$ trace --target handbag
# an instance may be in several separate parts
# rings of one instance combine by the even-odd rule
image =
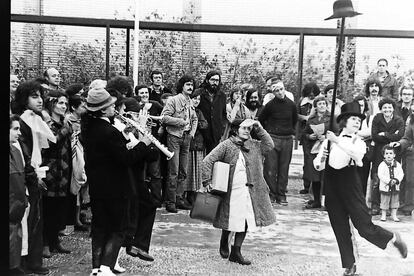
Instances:
[[[219,195],[212,194],[208,192],[196,192],[196,197],[192,208],[190,212],[190,218],[194,219],[198,219],[203,221],[212,223],[216,216],[217,211],[222,199]]]
[[[230,166],[228,163],[220,162],[222,161],[218,161],[214,163],[213,169],[211,186],[212,188],[212,192],[216,194],[222,194],[227,193],[228,187],[228,183]]]

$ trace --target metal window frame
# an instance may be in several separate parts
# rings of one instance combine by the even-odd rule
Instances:
[[[303,66],[304,42],[305,36],[335,36],[339,35],[340,30],[336,28],[321,28],[287,27],[257,26],[229,25],[203,24],[176,23],[167,22],[140,21],[139,24],[140,29],[151,30],[191,32],[222,33],[251,34],[268,35],[292,35],[299,36],[298,88],[300,90],[302,86]],[[97,27],[106,28],[106,77],[108,80],[109,74],[110,62],[109,58],[110,44],[110,28],[119,28],[126,29],[127,33],[126,42],[126,75],[129,76],[129,56],[130,30],[134,28],[134,20],[128,20],[103,19],[91,18],[46,16],[18,14],[11,14],[10,18],[10,22],[59,25],[91,27]],[[361,37],[384,38],[414,38],[414,31],[408,30],[387,30],[365,29],[345,29],[344,36]]]

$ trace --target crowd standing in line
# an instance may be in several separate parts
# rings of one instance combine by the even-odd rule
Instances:
[[[398,84],[387,70],[388,61],[379,59],[377,72],[368,78],[363,91],[354,93],[352,101],[345,103],[339,99],[332,103],[333,85],[327,85],[322,91],[315,82],[306,83],[297,102],[293,94],[286,90],[281,75],[268,77],[264,93],[250,84],[243,84],[229,91],[224,89],[221,73],[212,69],[198,88],[193,76],[184,75],[177,82],[176,89],[170,90],[164,85],[163,72],[156,70],[151,72],[149,85],[139,84],[133,88],[127,77],[116,76],[107,80],[94,79],[88,87],[75,83],[62,90],[58,69],[48,68],[39,79],[21,82],[15,74],[10,74],[10,174],[9,183],[10,275],[49,274],[42,260],[54,254],[70,254],[72,249],[62,247],[59,237],[69,225],[74,225],[74,231],[92,231],[92,275],[111,275],[126,271],[118,263],[119,253],[124,247],[127,254],[148,261],[154,260],[149,251],[156,210],[164,206],[167,212],[176,213],[178,209],[191,210],[197,192],[204,186],[209,190],[213,163],[219,160],[231,164],[228,188],[213,225],[223,230],[218,251],[222,257],[244,265],[252,263],[240,253],[247,232],[273,223],[275,219],[271,203],[288,206],[288,176],[295,134],[302,145],[304,154],[303,188],[300,194],[313,193],[313,199],[306,203],[305,208],[327,210],[340,250],[345,275],[354,275],[356,268],[349,236],[348,214],[362,236],[381,248],[385,248],[390,240],[405,258],[407,249],[399,234],[389,232],[372,223],[372,216],[382,213],[381,220],[385,220],[389,209],[393,220],[399,222],[397,214],[412,215],[414,208],[414,171],[409,169],[414,165],[413,129],[414,121],[413,86],[404,83],[398,90]],[[328,139],[331,144],[331,154],[341,158],[330,158],[325,168],[320,159],[326,155]],[[350,188],[342,193],[343,187],[331,179],[337,178],[344,174],[344,180]],[[91,208],[93,220],[89,221],[80,215],[83,208]],[[353,142],[345,150],[339,141],[350,142],[349,136]],[[231,232],[235,232],[233,244],[229,250]],[[164,152],[156,144],[155,140],[165,147]],[[332,115],[335,125],[328,126]],[[174,154],[167,158],[165,150]]]

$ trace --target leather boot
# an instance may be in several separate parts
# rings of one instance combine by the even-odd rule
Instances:
[[[239,246],[231,246],[231,252],[229,257],[229,261],[238,263],[244,265],[251,265],[251,262],[243,257],[240,250],[242,248]]]
[[[229,257],[229,253],[228,236],[229,236],[228,234],[226,235],[222,233],[220,241],[220,247],[219,252],[222,258],[226,259]]]

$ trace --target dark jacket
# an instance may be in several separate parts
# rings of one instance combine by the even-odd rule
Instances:
[[[130,167],[138,161],[144,159],[146,151],[146,145],[141,142],[131,150],[126,149],[127,140],[124,137],[121,132],[104,119],[98,118],[88,118],[87,126],[82,129],[81,135],[83,139],[85,160],[85,169],[89,185],[90,198],[128,198],[133,192],[133,179],[131,175]]]
[[[259,116],[259,120],[269,134],[273,135],[284,136],[295,135],[295,130],[296,124],[298,119],[297,110],[294,102],[289,99],[285,96],[282,100],[276,97],[266,104],[263,109]]]
[[[394,115],[390,122],[386,122],[382,113],[377,113],[373,120],[371,129],[372,139],[375,143],[374,150],[374,155],[373,159],[372,172],[376,173],[378,166],[383,159],[382,152],[382,148],[387,144],[391,142],[398,141],[403,137],[405,129],[405,125],[403,120],[400,116]],[[386,134],[383,136],[378,134],[382,132]],[[397,154],[397,160],[399,160],[399,154]]]
[[[57,122],[52,119],[50,126],[50,128],[56,137],[56,143],[49,142],[49,148],[43,150],[42,155],[42,166],[47,166],[50,168],[46,173],[46,177],[44,181],[48,189],[45,194],[50,197],[65,197],[69,192],[69,186],[71,182],[72,164],[72,155],[70,138],[71,136],[71,130],[68,126],[64,126],[63,121]]]
[[[242,151],[244,157],[246,162],[247,184],[252,202],[256,225],[259,226],[266,226],[275,222],[276,218],[270,201],[269,192],[269,188],[265,181],[263,174],[263,160],[266,153],[272,150],[274,146],[273,141],[269,134],[261,127],[257,130],[257,136],[261,140],[249,139],[244,143],[244,147],[250,150],[248,152]],[[222,142],[209,153],[204,159],[202,163],[202,173],[203,185],[206,186],[211,181],[213,165],[217,161],[221,161],[230,164],[230,169],[228,183],[228,190],[219,206],[213,225],[215,228],[228,229],[229,223],[229,217],[230,201],[234,172],[241,148],[229,139]]]
[[[22,237],[21,222],[28,202],[25,190],[25,179],[24,168],[21,154],[15,146],[11,146],[9,156],[9,268],[17,268],[20,264],[22,244]]]
[[[382,83],[381,81],[382,89],[381,95],[383,98],[388,97],[393,99],[396,101],[398,101],[398,90],[399,86],[397,81],[387,70],[387,76],[384,80]],[[380,78],[378,73],[379,72],[373,74],[373,76],[379,80],[381,80],[381,78]]]
[[[152,86],[150,86],[149,89],[149,100],[156,101],[160,104],[162,105],[162,103],[161,98],[162,94],[168,93],[172,94],[172,91],[168,88],[164,86],[162,86],[160,93],[158,93],[154,90]]]
[[[410,106],[408,109],[404,108],[403,110],[402,106],[402,102],[401,100],[396,103],[396,108],[394,114],[398,115],[399,116],[403,118],[404,124],[407,120],[407,119],[411,113]],[[412,101],[411,106],[413,103]]]
[[[226,94],[221,91],[217,91],[213,98],[212,102],[210,101],[207,88],[201,87],[196,90],[201,90],[200,103],[198,107],[202,112],[209,126],[204,130],[202,132],[206,144],[213,145],[217,145],[219,142],[223,134],[226,123]]]
[[[41,190],[40,185],[39,187],[37,175],[34,169],[31,164],[31,158],[33,147],[33,143],[32,132],[29,126],[22,120],[20,120],[20,128],[21,134],[19,137],[19,141],[23,153],[25,165],[24,172],[25,170],[25,184],[28,189],[29,195],[35,197],[39,197]]]
[[[195,109],[197,116],[198,120],[198,124],[196,132],[194,137],[191,141],[190,146],[190,151],[201,151],[205,149],[205,146],[204,139],[201,133],[201,130],[206,129],[207,129],[208,125],[208,123],[203,114],[198,108]]]

